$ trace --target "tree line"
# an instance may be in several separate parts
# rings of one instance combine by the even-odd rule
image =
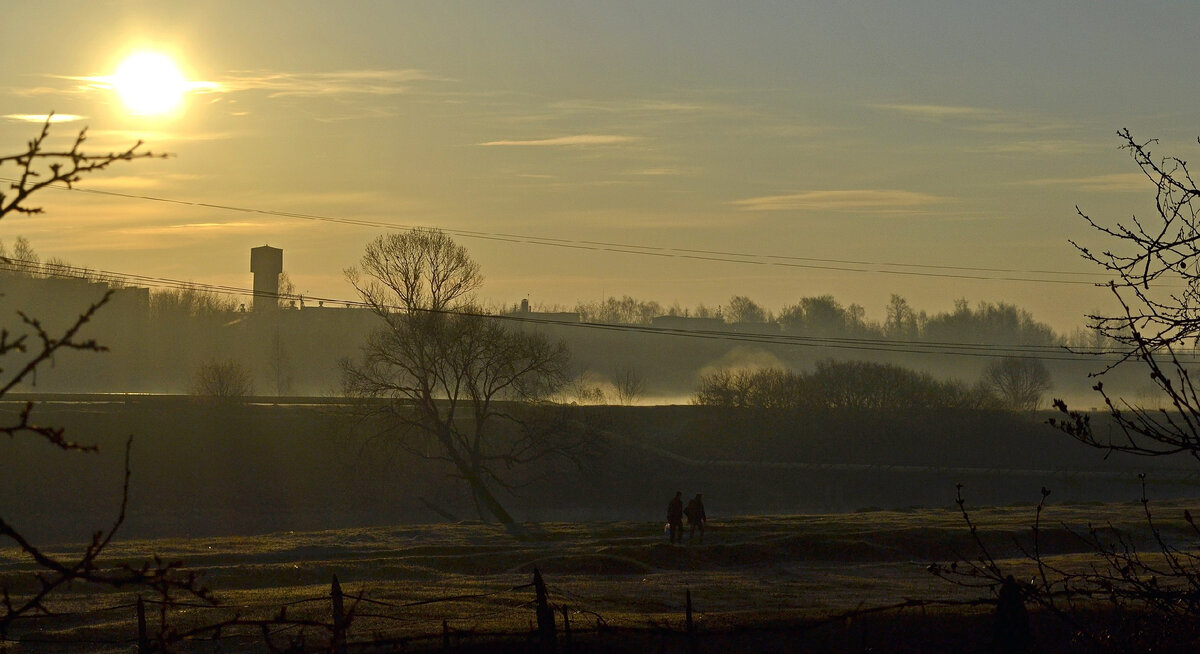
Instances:
[[[981,301],[973,306],[965,299],[956,299],[952,310],[934,313],[916,309],[901,295],[893,294],[885,308],[883,321],[869,320],[864,306],[853,303],[845,306],[831,294],[803,297],[775,312],[744,295],[734,295],[725,304],[714,307],[701,304],[693,308],[686,308],[677,303],[667,306],[653,300],[643,300],[627,295],[588,302],[579,302],[572,308],[584,322],[649,325],[657,317],[721,318],[727,324],[754,325],[776,325],[782,332],[817,337],[842,337],[899,341],[995,343],[1009,345],[1065,345],[1076,348],[1101,348],[1111,343],[1110,339],[1092,329],[1079,328],[1068,334],[1057,334],[1049,325],[1035,320],[1029,312],[1010,303]]]
[[[946,408],[1032,411],[1037,409],[1051,384],[1049,372],[1040,360],[1016,357],[1001,357],[990,363],[977,383],[970,384],[957,380],[939,380],[928,374],[892,364],[861,361],[819,360],[812,372],[790,371],[777,368],[722,370],[702,376],[693,400],[694,404],[738,408],[804,410],[832,409],[837,410],[870,410],[887,411]]]

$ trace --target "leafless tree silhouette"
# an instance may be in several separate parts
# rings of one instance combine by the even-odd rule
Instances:
[[[1062,415],[1050,423],[1088,446],[1143,456],[1184,454],[1200,461],[1200,398],[1187,365],[1200,335],[1200,193],[1184,159],[1155,156],[1150,149],[1156,141],[1136,141],[1127,129],[1119,131],[1118,138],[1155,191],[1154,214],[1108,225],[1076,209],[1105,244],[1097,251],[1073,241],[1080,254],[1113,277],[1107,285],[1116,300],[1117,312],[1089,315],[1096,342],[1124,347],[1123,358],[1095,374],[1100,377],[1119,366],[1144,365],[1166,402],[1150,408],[1112,394],[1101,382],[1094,385],[1105,401],[1109,418],[1119,426],[1119,436],[1107,437],[1094,430],[1088,413],[1070,410],[1062,399],[1053,402]],[[1200,541],[1200,528],[1188,510],[1169,530],[1153,512],[1146,491],[1146,476],[1141,474],[1143,514],[1150,545],[1106,525],[1094,525],[1077,535],[1098,559],[1085,566],[1057,565],[1042,549],[1041,526],[1048,490],[1043,489],[1025,556],[1037,566],[1033,582],[1022,584],[1025,599],[1063,618],[1087,651],[1191,651],[1200,637],[1200,559],[1194,545]],[[954,564],[930,566],[932,572],[963,585],[997,587],[1006,576],[1000,561],[992,556],[965,508],[961,511],[976,543],[976,553]],[[1103,621],[1093,619],[1102,610]],[[965,505],[960,491],[958,505]]]
[[[1110,394],[1101,381],[1095,385],[1122,434],[1119,439],[1107,439],[1093,431],[1087,414],[1069,410],[1061,399],[1054,402],[1064,417],[1054,424],[1086,444],[1110,450],[1150,456],[1184,453],[1200,461],[1200,397],[1181,355],[1192,354],[1200,334],[1200,192],[1184,160],[1174,157],[1156,157],[1149,148],[1157,141],[1137,142],[1127,129],[1117,132],[1125,148],[1155,191],[1155,214],[1149,218],[1136,216],[1109,226],[1076,209],[1081,217],[1106,241],[1100,253],[1073,241],[1081,255],[1113,276],[1108,285],[1120,310],[1114,313],[1089,315],[1093,328],[1109,341],[1125,348],[1124,358],[1098,375],[1120,365],[1139,363],[1145,366],[1169,409],[1147,408]]]
[[[613,382],[617,399],[622,405],[630,405],[637,401],[646,391],[645,380],[634,365],[630,365],[621,369],[614,374]]]
[[[555,455],[573,458],[581,442],[573,440],[568,429],[553,435],[534,415],[566,380],[569,357],[565,344],[552,342],[536,331],[510,329],[494,317],[484,315],[470,303],[470,294],[482,281],[478,267],[463,247],[438,230],[418,229],[377,238],[367,248],[359,268],[347,269],[347,276],[365,302],[384,321],[384,327],[369,338],[360,361],[343,361],[343,381],[348,396],[388,399],[382,415],[405,447],[426,458],[445,462],[469,488],[481,520],[490,516],[508,526],[515,522],[494,494],[493,488],[514,488],[510,469]]]
[[[1041,403],[1043,395],[1051,386],[1050,372],[1042,361],[1025,357],[1001,357],[988,365],[983,374],[983,384],[1000,402],[1002,406],[1013,411],[1035,411]]]
[[[101,567],[101,555],[124,522],[130,479],[129,458],[132,438],[126,443],[123,494],[116,518],[107,529],[94,532],[89,543],[74,557],[52,554],[25,537],[19,527],[0,517],[0,544],[8,540],[39,569],[31,592],[10,593],[8,586],[0,587],[0,637],[4,637],[20,621],[53,614],[53,594],[71,584],[88,584],[110,588],[140,588],[159,595],[164,602],[171,602],[181,595],[211,603],[212,597],[193,574],[181,570],[179,564],[156,559],[137,565],[123,565],[110,568]],[[58,183],[69,187],[87,174],[105,169],[113,163],[160,156],[141,149],[141,141],[124,151],[102,154],[86,153],[82,148],[86,140],[86,130],[80,131],[70,147],[62,150],[48,148],[51,121],[49,117],[36,138],[28,142],[26,151],[0,158],[0,170],[7,166],[16,167],[16,178],[0,196],[0,220],[11,213],[42,214],[42,208],[27,204],[33,194]],[[19,326],[0,328],[0,399],[8,396],[57,353],[64,350],[102,351],[106,348],[82,335],[84,328],[111,297],[111,291],[81,312],[72,324],[59,333],[50,333],[37,318],[18,311]],[[35,404],[27,401],[14,421],[0,426],[0,433],[11,438],[36,438],[64,451],[79,453],[96,451],[97,447],[69,440],[62,428],[40,425],[34,420]]]
[[[236,360],[213,360],[202,364],[196,372],[193,382],[193,394],[216,401],[234,401],[250,395],[252,391],[252,384],[250,372]]]

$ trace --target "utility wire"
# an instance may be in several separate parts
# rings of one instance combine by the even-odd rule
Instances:
[[[557,238],[450,228],[438,228],[446,233],[467,238],[528,244],[542,246],[691,260],[821,270],[986,281],[1002,281],[1078,285],[1102,285],[1108,279],[1103,273],[1059,270],[961,266],[808,257],[684,248],[647,246],[634,244]],[[164,197],[84,188],[76,186],[54,185],[54,189],[218,210],[394,230],[414,229],[416,225],[297,212],[253,208]],[[1058,275],[1090,278],[1086,279],[1060,279],[1018,276],[1011,275]],[[0,181],[18,182],[13,178],[0,177]],[[1002,273],[998,277],[987,273]]]

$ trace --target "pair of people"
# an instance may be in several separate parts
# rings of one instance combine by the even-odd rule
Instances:
[[[690,529],[689,536],[689,543],[694,537],[699,529],[701,544],[703,540],[703,534],[706,521],[706,515],[702,499],[702,494],[698,494],[688,502],[687,507],[683,504],[681,491],[677,491],[674,497],[670,501],[667,508],[667,520],[671,544],[682,543],[683,520],[685,516]]]

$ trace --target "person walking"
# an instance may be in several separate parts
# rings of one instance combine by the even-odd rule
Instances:
[[[702,494],[698,494],[690,500],[687,506],[684,510],[690,528],[689,539],[689,544],[695,535],[699,529],[700,543],[703,543],[703,535],[706,522],[706,514],[702,499]]]
[[[670,542],[674,545],[677,541],[682,543],[682,524],[684,509],[681,491],[677,491],[674,497],[670,501],[667,508],[667,519],[670,535]]]

